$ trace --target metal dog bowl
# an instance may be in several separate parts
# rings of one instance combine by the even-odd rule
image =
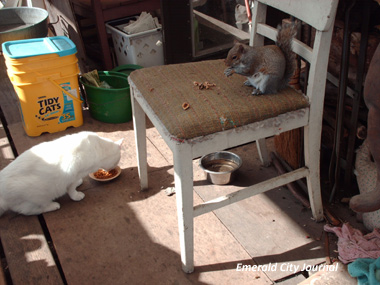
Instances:
[[[25,39],[46,37],[48,33],[48,12],[43,9],[32,7],[18,7],[14,8],[4,8],[0,9],[0,52],[2,48],[1,44],[4,42],[9,41]]]
[[[242,163],[241,158],[237,155],[231,152],[223,151],[219,151],[221,152],[216,152],[205,155],[201,158],[199,163],[201,168],[204,170],[207,176],[207,180],[212,183],[218,185],[222,185],[227,184],[233,181],[236,175],[236,171],[241,167]]]

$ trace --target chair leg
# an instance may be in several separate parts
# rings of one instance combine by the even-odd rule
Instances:
[[[184,272],[189,273],[193,272],[194,268],[194,260],[193,219],[193,169],[191,151],[190,146],[182,144],[178,149],[174,151],[174,169],[175,185],[177,208],[181,254],[182,267]]]
[[[323,209],[321,193],[320,176],[320,135],[318,131],[309,127],[305,127],[304,131],[305,145],[305,164],[309,170],[309,174],[307,177],[307,182],[309,199],[313,216],[316,221],[323,221]]]
[[[262,163],[262,165],[266,167],[270,165],[270,158],[268,152],[265,138],[264,138],[256,141],[257,148],[259,157]]]
[[[106,71],[107,70],[111,70],[113,67],[113,65],[109,46],[108,41],[104,18],[100,0],[92,0],[91,2],[94,15],[96,20],[97,32],[101,48],[103,59],[103,65]]]
[[[148,187],[147,163],[147,155],[146,132],[146,121],[145,114],[141,107],[134,97],[132,87],[131,90],[131,97],[133,117],[133,123],[135,134],[136,149],[138,166],[138,170],[141,190],[146,190]]]

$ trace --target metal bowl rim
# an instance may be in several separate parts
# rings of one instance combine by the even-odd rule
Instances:
[[[202,156],[199,161],[199,166],[207,173],[219,175],[226,174],[230,174],[236,171],[240,168],[242,164],[242,160],[240,156],[234,153],[227,151],[216,151],[218,152],[213,152]],[[216,153],[223,153],[228,154],[238,159],[238,163],[237,167],[232,170],[228,171],[220,172],[212,171],[207,169],[203,166],[202,161],[208,156],[215,154]],[[236,162],[235,160],[234,162]]]
[[[7,10],[10,11],[10,10],[17,11],[25,10],[34,11],[39,11],[42,13],[44,13],[43,18],[39,22],[31,24],[30,26],[22,28],[12,31],[6,31],[0,32],[0,35],[6,35],[31,29],[32,28],[42,24],[48,20],[49,15],[48,11],[42,8],[36,7],[7,7],[9,8],[4,8],[0,9],[4,14]]]

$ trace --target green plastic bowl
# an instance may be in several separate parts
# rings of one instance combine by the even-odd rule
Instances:
[[[109,123],[124,123],[130,121],[132,118],[132,112],[130,94],[130,89],[128,81],[128,75],[119,72],[111,71],[98,71],[100,81],[104,81],[112,87],[112,89],[102,88],[92,86],[86,83],[80,77],[80,83],[83,84],[85,90],[90,113],[93,118],[102,122]]]
[[[143,68],[142,66],[133,64],[127,64],[125,65],[121,65],[116,67],[111,71],[119,72],[123,73],[129,76],[132,71]]]

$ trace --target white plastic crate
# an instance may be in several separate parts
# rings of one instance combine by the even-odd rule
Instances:
[[[146,67],[160,65],[164,65],[164,56],[161,27],[159,28],[139,33],[129,35],[123,31],[123,27],[127,25],[130,20],[136,19],[135,16],[123,19],[117,20],[106,23],[107,30],[111,33],[118,65],[130,64],[134,64]]]

